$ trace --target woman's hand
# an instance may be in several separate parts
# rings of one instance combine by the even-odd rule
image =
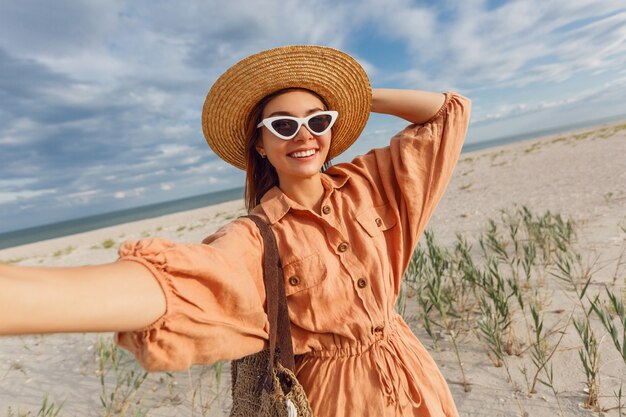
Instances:
[[[138,330],[154,322],[165,312],[165,297],[161,288],[148,269],[140,264],[130,261],[120,261],[109,264],[69,268],[46,268],[13,266],[0,264],[0,335],[63,332],[93,332]]]
[[[400,117],[412,123],[422,124],[430,120],[444,104],[445,100],[444,94],[413,90],[379,89],[373,89],[372,112],[388,114]]]

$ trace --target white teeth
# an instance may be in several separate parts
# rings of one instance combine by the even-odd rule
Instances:
[[[299,158],[311,156],[312,155],[316,153],[315,149],[311,149],[311,150],[300,152],[296,152],[289,155],[292,157]]]

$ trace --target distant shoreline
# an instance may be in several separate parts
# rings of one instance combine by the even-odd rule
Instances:
[[[0,250],[47,240],[122,224],[200,208],[231,201],[243,199],[243,188],[239,187],[210,193],[121,210],[22,229],[0,233]],[[491,148],[529,141],[536,141],[550,137],[594,130],[607,126],[617,125],[626,122],[626,115],[610,122],[602,122],[590,125],[583,123],[561,128],[546,129],[521,135],[515,135],[482,142],[467,144],[462,148],[462,155]]]
[[[243,197],[243,188],[240,187],[174,200],[105,213],[17,230],[0,233],[0,250],[44,240],[80,233],[131,222],[148,219],[170,214],[217,204],[240,199]]]
[[[609,117],[585,122],[576,123],[569,125],[552,128],[542,129],[522,134],[511,135],[499,138],[491,139],[483,141],[471,143],[465,143],[461,153],[466,153],[512,143],[522,142],[528,140],[532,140],[558,134],[566,134],[584,129],[589,130],[599,128],[603,126],[618,124],[626,121],[626,115]]]

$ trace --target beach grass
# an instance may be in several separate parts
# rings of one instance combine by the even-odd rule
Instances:
[[[58,257],[72,253],[76,248],[73,246],[68,246],[63,249],[58,250],[53,253],[53,257]]]
[[[116,242],[112,239],[105,239],[101,244],[102,248],[107,249],[114,247],[116,244]]]
[[[15,257],[17,258],[12,258],[4,260],[0,260],[0,263],[11,264],[18,264],[27,259],[26,257]]]
[[[114,239],[108,238],[98,244],[94,245],[93,245],[89,248],[93,250],[102,249],[110,249],[116,246],[117,242]]]
[[[23,410],[22,408],[18,408],[16,412],[12,407],[8,407],[6,414],[6,417],[58,417],[63,409],[64,403],[57,404],[55,401],[51,401],[47,392],[43,397],[41,407],[35,412],[28,410]]]
[[[555,380],[555,356],[562,354],[561,347],[566,334],[578,334],[578,366],[585,378],[584,408],[600,413],[609,406],[602,404],[600,339],[608,336],[626,365],[626,318],[622,293],[612,291],[605,284],[605,303],[599,296],[590,294],[594,276],[594,261],[584,262],[576,247],[577,239],[576,226],[574,222],[550,211],[540,214],[533,213],[527,206],[502,211],[499,219],[488,219],[483,232],[473,241],[458,233],[455,243],[448,247],[439,245],[432,231],[426,230],[424,240],[416,249],[408,268],[396,310],[405,315],[408,296],[414,295],[419,308],[419,324],[431,339],[436,350],[440,350],[447,339],[456,357],[461,381],[466,392],[471,389],[471,375],[464,370],[463,352],[458,345],[480,344],[493,367],[503,369],[506,379],[512,387],[519,409],[519,415],[524,415],[524,402],[538,392],[538,384],[547,387],[555,399],[560,415],[565,415]],[[551,299],[555,290],[563,292],[574,300],[567,315],[546,327],[544,317],[548,313],[545,299]],[[615,407],[622,408],[621,389],[614,393]],[[607,335],[598,336],[597,321],[603,325]],[[599,320],[590,315],[593,311]]]
[[[99,378],[101,387],[100,402],[102,406],[103,417],[124,416],[133,416],[137,417],[146,415],[146,411],[141,406],[141,399],[138,394],[149,373],[140,368],[130,353],[117,347],[110,338],[101,338],[96,345],[96,350],[97,367],[96,374]]]

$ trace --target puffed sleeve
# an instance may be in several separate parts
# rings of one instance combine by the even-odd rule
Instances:
[[[200,244],[177,244],[161,239],[148,239],[124,242],[119,251],[120,259],[138,262],[147,267],[161,286],[166,298],[166,313],[155,322],[142,330],[116,333],[116,343],[133,353],[140,364],[147,370],[183,370],[193,364],[208,363],[242,357],[262,350],[268,337],[268,322],[264,309],[265,295],[262,265],[263,244],[257,226],[248,219],[238,219],[223,227]]]
[[[400,240],[397,244],[403,249],[403,262],[407,263],[420,236],[442,197],[458,160],[468,127],[471,105],[470,100],[456,93],[448,92],[441,108],[429,121],[421,125],[411,124],[393,137],[388,147],[372,150],[365,155],[357,158],[347,165],[362,181],[366,181],[372,193],[380,195],[382,200],[392,208],[402,226],[401,230],[395,233],[395,237]]]

